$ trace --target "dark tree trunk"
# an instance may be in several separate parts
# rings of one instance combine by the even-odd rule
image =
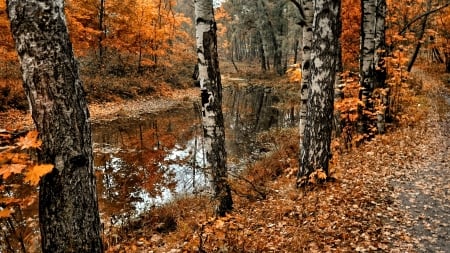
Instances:
[[[446,71],[448,73],[450,73],[450,50],[445,52],[444,53],[445,57]]]
[[[102,43],[106,33],[104,25],[105,7],[105,0],[100,0],[99,13],[99,24],[98,28],[100,32],[98,39],[99,60],[99,64],[103,64],[104,52],[104,48]]]
[[[421,25],[421,30],[420,30],[417,38],[418,40],[417,44],[411,57],[409,63],[408,61],[407,70],[410,73],[419,53],[421,47],[423,43],[422,40],[425,33],[426,28],[428,19],[428,15],[425,15],[423,18]],[[429,12],[430,11],[432,6],[431,4],[431,0],[428,0],[427,5],[427,12]]]
[[[266,70],[267,72],[267,67],[266,63],[265,52],[263,44],[262,36],[260,32],[257,32],[258,44],[259,53],[260,57],[260,61],[261,71],[265,72]]]
[[[38,155],[39,163],[54,164],[53,171],[41,178],[39,189],[39,217],[42,242],[42,251],[46,253],[65,252],[103,252],[103,248],[100,233],[100,225],[93,161],[89,114],[84,92],[68,34],[64,13],[64,2],[60,0],[53,1],[47,0],[9,0],[7,3],[12,32],[20,60],[25,91],[30,102],[34,122],[42,140],[42,146]]]
[[[386,45],[385,32],[386,28],[385,24],[386,16],[386,0],[376,0],[375,5],[376,3],[375,16],[375,27],[374,64],[375,65],[374,72],[374,88],[381,88],[385,87],[385,83],[387,74],[384,57],[386,56]]]

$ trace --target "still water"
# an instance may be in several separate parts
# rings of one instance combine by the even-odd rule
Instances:
[[[201,126],[198,106],[194,104],[187,108],[174,108],[155,114],[142,115],[138,118],[120,118],[111,121],[93,124],[94,154],[98,185],[100,208],[107,216],[112,216],[125,213],[134,215],[171,200],[180,195],[204,192],[209,190],[209,179],[202,169],[205,163]],[[225,120],[226,134],[226,145],[229,163],[228,167],[235,169],[242,169],[261,152],[257,145],[256,134],[274,127],[284,127],[296,125],[298,115],[298,108],[291,108],[283,110],[277,108],[280,97],[274,89],[251,85],[243,87],[228,87],[224,89],[223,107]]]

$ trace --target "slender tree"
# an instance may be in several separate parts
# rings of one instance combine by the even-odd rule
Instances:
[[[308,176],[316,170],[323,170],[324,173],[328,174],[329,161],[331,157],[331,139],[334,95],[333,96],[338,50],[338,41],[339,35],[338,26],[340,1],[334,0],[326,0],[322,1],[315,1],[314,6],[313,37],[311,49],[311,73],[310,86],[308,94],[306,122],[300,160],[300,167],[298,175],[298,186],[303,185],[308,182]]]
[[[375,67],[374,63],[375,43],[376,12],[376,0],[361,0],[361,20],[360,49],[360,82],[361,88],[360,95],[361,99],[364,104],[365,108],[371,108],[370,102],[372,94],[374,87],[374,75]]]
[[[374,123],[368,113],[363,113],[363,110],[373,113],[375,109],[372,96],[375,88],[381,88],[385,87],[386,71],[384,62],[385,50],[386,52],[385,33],[386,0],[361,0],[361,12],[360,63],[360,98],[364,106],[360,112],[362,117],[362,123],[359,129],[360,132],[368,132],[371,127]],[[377,112],[378,116],[378,120],[377,125],[380,132],[384,131],[384,122],[387,103],[383,109]]]
[[[386,27],[386,0],[375,0],[375,8],[376,6],[375,13],[375,33],[374,54],[373,59],[375,67],[374,70],[374,88],[380,88],[385,87],[386,75],[387,75],[385,63],[384,58],[386,55],[386,37],[385,39]]]
[[[55,165],[53,171],[42,177],[39,186],[39,218],[42,242],[42,251],[46,253],[65,252],[103,252],[103,248],[100,233],[100,224],[92,153],[91,130],[89,122],[89,114],[84,92],[78,71],[78,66],[74,56],[66,25],[63,0],[8,0],[7,4],[12,33],[20,61],[25,91],[30,102],[33,120],[42,140],[42,146],[38,153],[38,162]]]
[[[411,72],[412,68],[419,53],[421,47],[423,43],[423,36],[425,35],[425,31],[427,26],[427,23],[429,15],[425,15],[422,19],[421,27],[419,32],[417,36],[418,41],[416,46],[410,59],[407,65],[407,71],[410,72]],[[430,13],[430,12],[432,8],[432,2],[431,0],[427,0],[427,9],[426,13]]]
[[[306,123],[307,107],[309,85],[311,78],[310,72],[311,62],[311,50],[313,34],[313,27],[312,29],[314,14],[314,0],[302,0],[302,6],[297,7],[299,8],[302,18],[303,31],[302,36],[302,76],[300,90],[301,95],[300,116],[299,122],[300,150],[304,150],[303,143],[304,135]],[[308,172],[299,171],[299,175],[306,175]],[[299,158],[301,163],[301,156],[300,158]],[[301,169],[304,167],[300,167]]]
[[[227,175],[225,141],[225,135],[224,122],[222,110],[222,88],[217,49],[216,23],[214,17],[213,0],[194,0],[197,49],[199,76],[201,91],[202,119],[204,134],[207,160],[212,171],[212,183],[214,190],[215,209],[216,215],[222,216],[232,209],[233,204],[230,187],[227,180]]]

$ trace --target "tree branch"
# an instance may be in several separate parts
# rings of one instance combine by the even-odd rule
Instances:
[[[431,10],[428,11],[414,18],[399,31],[398,35],[403,35],[409,27],[417,21],[424,17],[428,16],[445,8],[449,6],[450,6],[450,3],[446,3],[446,4],[435,9]],[[290,0],[293,1],[295,0]]]
[[[306,23],[306,17],[304,12],[303,7],[301,4],[301,2],[297,2],[296,0],[288,0],[291,2],[296,6],[299,11],[300,15],[300,20],[297,24],[301,25],[299,26],[304,26]]]

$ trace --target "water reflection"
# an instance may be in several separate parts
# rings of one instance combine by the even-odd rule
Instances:
[[[98,123],[93,126],[94,154],[94,161],[97,173],[100,208],[110,216],[124,213],[137,214],[152,207],[173,199],[176,195],[203,191],[208,189],[208,178],[203,169],[206,161],[203,150],[199,115],[195,105],[190,108],[179,108],[157,114],[144,115],[139,118],[120,118],[110,122]],[[255,134],[273,127],[293,126],[297,120],[298,111],[295,107],[288,110],[281,110],[277,108],[279,97],[274,89],[257,86],[245,86],[224,88],[224,98],[223,102],[226,128],[227,151],[229,159],[236,163],[229,166],[244,165],[257,154],[264,151],[257,147]]]

